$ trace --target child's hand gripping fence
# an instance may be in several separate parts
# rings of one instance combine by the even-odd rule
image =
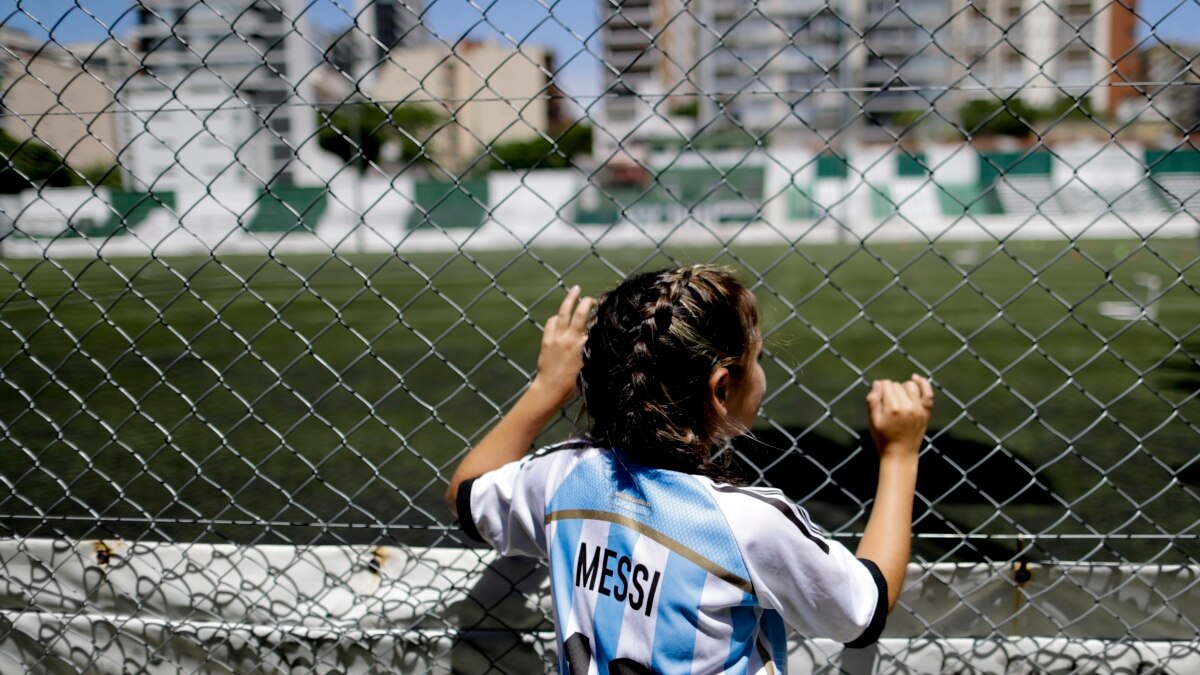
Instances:
[[[939,397],[921,463],[910,586],[876,652],[842,654],[839,645],[795,639],[792,664],[879,670],[1197,668],[1200,364],[1198,91],[1195,2],[1126,4],[1094,1],[705,2],[533,3],[142,0],[138,3],[14,4],[0,14],[0,400],[5,494],[0,505],[0,671],[359,670],[535,672],[557,662],[542,568],[465,548],[441,497],[456,460],[497,418],[532,375],[542,323],[573,283],[594,294],[634,270],[711,260],[735,267],[762,303],[768,394],[753,438],[736,447],[753,480],[782,488],[831,533],[853,546],[869,511],[876,462],[864,402],[870,380],[927,374]],[[569,408],[545,441],[570,435],[576,411]]]

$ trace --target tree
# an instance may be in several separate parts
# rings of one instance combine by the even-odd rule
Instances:
[[[963,131],[974,136],[1004,135],[1011,136],[1024,136],[1034,133],[1044,133],[1045,129],[1034,127],[1043,123],[1050,125],[1067,120],[1079,120],[1097,116],[1088,100],[1062,97],[1045,107],[1034,106],[1016,98],[1005,101],[976,100],[968,102],[959,109],[959,118]]]
[[[548,138],[540,136],[527,140],[502,142],[491,145],[489,151],[491,155],[490,170],[541,169],[565,168],[571,165],[571,159],[580,154],[590,154],[592,147],[592,127],[586,124],[574,123]]]
[[[1061,118],[1065,120],[1080,120],[1094,118],[1098,115],[1092,105],[1090,100],[1085,97],[1078,99],[1070,97],[1061,97],[1049,106],[1041,110],[1040,120],[1055,122]]]
[[[59,155],[51,148],[32,139],[19,141],[0,128],[0,193],[13,194],[32,187],[43,185],[53,187],[65,187],[71,184],[73,174]]]
[[[669,109],[669,113],[674,116],[693,119],[697,119],[699,115],[699,100],[693,99],[681,102],[674,105]]]
[[[73,184],[83,186],[106,187],[119,190],[123,188],[123,174],[121,168],[116,165],[94,164],[75,172]]]
[[[1034,132],[1031,124],[1037,116],[1037,109],[1016,98],[1005,101],[976,100],[967,102],[959,110],[959,120],[964,132],[973,136],[1005,135],[1018,137],[1028,135]]]
[[[401,105],[389,111],[378,104],[364,101],[342,104],[330,110],[318,111],[318,143],[321,148],[339,157],[348,164],[352,164],[363,174],[371,164],[378,164],[384,146],[391,142],[400,144],[400,161],[408,163],[429,155],[427,143],[430,132],[444,119],[434,108],[413,104]]]
[[[434,108],[413,104],[398,106],[391,114],[391,121],[400,145],[400,161],[408,163],[430,155],[428,144],[430,137],[444,121],[445,117]]]

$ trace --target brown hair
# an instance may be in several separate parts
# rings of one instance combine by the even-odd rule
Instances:
[[[717,443],[748,431],[732,420],[717,414],[710,405],[709,379],[714,370],[723,366],[740,378],[758,340],[758,312],[755,297],[728,269],[704,264],[635,275],[602,296],[587,335],[578,385],[592,423],[590,436],[623,453],[637,464],[689,471],[729,480],[729,459],[714,461],[713,448]]]

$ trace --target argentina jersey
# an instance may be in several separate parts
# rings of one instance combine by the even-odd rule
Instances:
[[[505,553],[548,558],[561,672],[572,675],[619,673],[782,673],[787,660],[785,623],[811,637],[830,637],[859,647],[876,640],[886,617],[886,583],[872,563],[856,560],[842,545],[824,538],[805,512],[774,490],[729,486],[687,473],[623,464],[620,454],[578,439],[491,472],[460,486],[457,510],[465,532]]]

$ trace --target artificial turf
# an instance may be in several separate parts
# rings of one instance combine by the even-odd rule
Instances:
[[[441,495],[456,458],[483,433],[527,380],[536,361],[540,322],[554,310],[567,284],[601,292],[630,271],[686,262],[720,262],[737,268],[759,297],[767,343],[768,394],[755,439],[739,444],[750,479],[770,482],[810,506],[816,521],[849,540],[861,529],[874,466],[862,399],[872,378],[930,374],[939,394],[921,474],[916,549],[923,558],[1177,561],[1198,555],[1200,390],[1200,248],[1194,239],[770,247],[498,251],[346,256],[211,257],[91,260],[0,260],[0,415],[4,430],[0,532],[23,535],[114,536],[182,541],[452,543],[454,527]],[[1136,274],[1151,273],[1163,284],[1154,320],[1120,321],[1102,315],[1101,302],[1145,299]],[[543,437],[555,441],[571,433],[575,414],[569,410]]]

